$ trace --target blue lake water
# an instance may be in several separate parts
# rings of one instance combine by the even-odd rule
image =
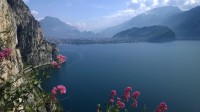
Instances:
[[[100,103],[102,105],[107,101],[111,90],[116,88],[118,97],[122,95],[125,87],[132,86],[133,90],[137,90],[141,92],[141,95],[138,100],[140,106],[146,104],[150,112],[153,112],[154,108],[162,101],[166,101],[168,105],[168,112],[200,112],[200,41],[174,41],[176,42],[162,43],[144,43],[110,44],[82,45],[59,45],[60,53],[68,57],[68,61],[58,70],[50,74],[51,78],[44,80],[42,86],[46,91],[50,92],[53,86],[60,84],[67,86],[67,94],[59,97],[61,104],[65,111],[71,110],[71,112],[96,112],[96,105]]]

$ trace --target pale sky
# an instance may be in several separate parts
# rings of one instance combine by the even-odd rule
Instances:
[[[164,6],[176,6],[183,10],[187,10],[200,5],[200,0],[24,0],[24,2],[28,5],[32,12],[32,13],[37,20],[40,20],[46,16],[49,16],[56,17],[69,24],[73,26],[75,26],[82,31],[86,30],[86,31],[102,29],[107,27],[110,26],[116,25],[132,18],[137,15],[142,13],[153,8]]]

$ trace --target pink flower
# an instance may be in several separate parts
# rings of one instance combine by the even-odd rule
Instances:
[[[60,66],[57,62],[53,61],[55,62],[51,62],[51,65],[56,68],[60,68]]]
[[[130,97],[130,92],[132,91],[132,87],[127,87],[124,92],[123,97],[126,101],[128,101]]]
[[[58,63],[54,61],[50,63],[52,64],[51,65],[53,66],[57,64]]]
[[[118,101],[117,100],[117,105],[118,105],[120,109],[124,108],[125,106],[124,102]]]
[[[117,96],[117,101],[121,101],[122,100],[118,97]]]
[[[127,87],[125,91],[130,91],[128,92],[132,91],[132,87]]]
[[[66,87],[62,85],[58,85],[57,88],[59,90],[60,94],[65,94],[66,92]]]
[[[111,96],[113,99],[116,95],[116,90],[112,90],[111,92]]]
[[[133,108],[136,108],[138,103],[136,100],[132,105]]]
[[[164,102],[160,103],[160,104],[159,108],[164,111],[165,110],[167,110],[167,104]]]
[[[65,94],[66,93],[66,89],[65,86],[61,85],[56,86],[58,87],[53,87],[52,91],[51,92],[53,101],[54,99],[55,101],[56,97],[58,90],[60,94]]]
[[[123,95],[123,97],[127,102],[129,100],[130,96],[130,92],[125,91]]]
[[[156,111],[157,112],[163,112],[161,109],[157,108]]]
[[[0,52],[0,60],[5,58],[3,57],[5,56],[3,52]]]
[[[7,48],[2,51],[4,54],[5,59],[6,58],[10,56],[12,51],[12,49],[11,48]]]
[[[163,112],[167,110],[167,104],[165,102],[161,102],[163,103],[159,103],[161,104],[157,107],[156,112]]]
[[[140,95],[140,92],[139,91],[135,91],[132,95],[133,99],[137,99]]]
[[[59,54],[57,57],[58,62],[60,63],[64,63],[66,61],[66,57],[62,55]]]
[[[57,94],[57,90],[59,90],[55,87],[54,86],[51,92],[52,95],[56,95]]]
[[[110,103],[114,103],[114,100],[112,99],[110,99]]]

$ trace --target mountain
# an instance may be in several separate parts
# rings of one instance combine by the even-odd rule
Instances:
[[[200,37],[200,6],[196,7],[190,10],[177,14],[174,15],[166,19],[167,20],[162,23],[168,26],[174,31],[175,31],[178,39],[184,39],[188,40],[189,38],[189,40],[194,39],[192,40],[198,39],[199,41]]]
[[[46,17],[40,21],[41,26],[44,32],[44,34],[46,38],[50,37],[65,38],[76,38],[80,36],[81,32],[76,28],[58,19],[59,18],[51,17],[48,16]]]
[[[48,16],[46,17],[40,21],[41,26],[44,32],[45,37],[48,38],[72,38],[70,39],[78,38],[95,38],[99,36],[97,35],[91,31],[84,31],[82,32],[77,29],[77,28],[66,23],[55,17],[52,17]]]
[[[124,30],[125,30],[135,27],[154,26],[152,25],[161,25],[166,18],[171,16],[175,14],[181,13],[182,12],[179,8],[171,6],[167,6],[165,7],[161,7],[150,10],[135,17],[130,20],[123,23],[119,25],[108,28],[100,32],[101,35],[104,35],[108,37],[112,37],[115,34]]]
[[[139,41],[156,42],[166,42],[176,40],[175,35],[175,33],[169,28],[165,26],[152,26],[148,27],[144,27],[140,28],[135,27],[121,32],[114,35],[113,38],[123,39],[127,39],[133,41],[133,40],[135,41]]]

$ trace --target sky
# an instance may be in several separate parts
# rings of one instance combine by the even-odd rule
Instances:
[[[200,0],[23,0],[29,7],[32,13],[37,20],[42,20],[45,16],[49,16],[56,17],[69,24],[78,28],[79,30],[84,31],[98,31],[107,27],[116,25],[128,20],[139,14],[140,14],[146,11],[157,7],[168,6],[176,6],[180,8],[182,10],[188,10],[192,8],[200,5]]]

